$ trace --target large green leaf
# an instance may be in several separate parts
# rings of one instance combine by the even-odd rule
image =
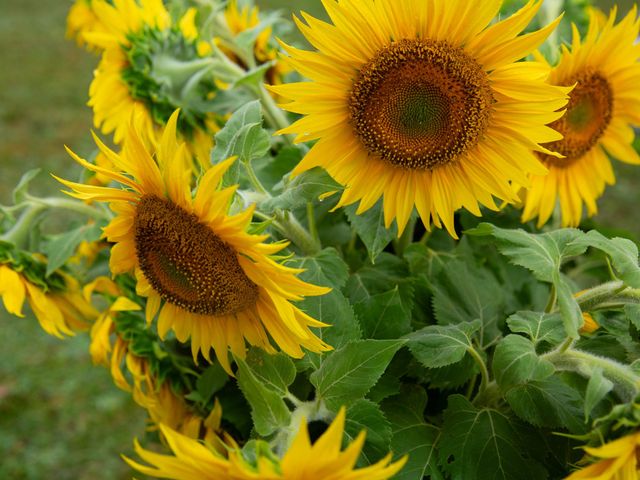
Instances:
[[[558,314],[550,314],[542,312],[524,311],[519,311],[512,315],[507,319],[507,323],[511,331],[515,333],[522,333],[528,336],[532,342],[536,345],[542,342],[547,342],[553,344],[557,344],[561,342],[565,339],[565,334],[561,316]]]
[[[593,230],[573,242],[575,246],[593,247],[603,251],[611,258],[612,265],[620,278],[628,285],[634,288],[640,288],[640,267],[638,264],[638,247],[632,240],[616,237],[611,239],[607,238],[597,231]]]
[[[542,380],[552,375],[555,371],[553,364],[546,360],[540,359],[536,353],[534,344],[529,340],[522,336],[511,334],[500,341],[496,346],[492,364],[493,374],[498,384],[503,391],[508,391],[510,387],[527,382],[529,380]]]
[[[261,210],[268,212],[278,209],[291,210],[297,207],[304,206],[308,202],[316,201],[321,195],[329,192],[341,190],[342,186],[333,180],[331,176],[323,169],[317,167],[302,173],[294,178],[284,185],[283,191],[277,195],[264,201],[260,205]]]
[[[409,312],[404,308],[397,285],[395,288],[385,293],[374,295],[367,301],[356,304],[354,309],[358,317],[362,332],[365,338],[389,339],[397,338],[411,331],[411,320]]]
[[[479,319],[472,322],[467,322],[454,325],[441,326],[437,325],[428,326],[407,336],[409,340],[408,346],[416,359],[424,366],[430,368],[437,368],[452,364],[462,360],[466,353],[472,346],[472,335],[482,327]]]
[[[499,228],[487,223],[481,223],[477,228],[467,231],[466,234],[482,236],[493,236],[496,240],[497,249],[514,263],[530,270],[538,280],[554,284],[557,296],[558,305],[564,321],[565,331],[570,338],[579,338],[578,331],[583,322],[581,311],[570,287],[560,272],[561,265],[567,259],[584,253],[589,246],[580,241],[585,237],[584,232],[576,229],[563,229],[541,234],[531,234],[521,229],[511,230]]]
[[[352,441],[359,435],[362,430],[366,431],[366,442],[361,455],[364,459],[365,463],[370,464],[375,462],[386,455],[389,452],[391,439],[391,426],[378,405],[367,399],[360,399],[355,402],[348,408],[344,432],[347,438]]]
[[[360,215],[355,214],[357,209],[355,205],[350,206],[345,208],[346,215],[351,225],[366,246],[371,261],[373,264],[378,256],[393,239],[397,237],[397,227],[395,223],[389,229],[385,228],[384,221],[384,214],[382,206],[382,199],[373,207]]]
[[[237,380],[240,388],[246,399],[251,407],[251,414],[256,432],[262,436],[266,436],[275,432],[279,429],[289,425],[291,413],[282,398],[280,394],[273,390],[258,377],[242,358],[235,358],[238,365]]]
[[[510,406],[519,417],[537,427],[557,428],[561,427],[566,428],[573,432],[584,432],[583,413],[583,399],[579,393],[561,380],[557,375],[540,380],[531,380],[512,387],[506,392],[505,397]]]
[[[517,422],[499,411],[487,408],[480,409],[471,404],[466,398],[460,395],[451,395],[449,399],[447,408],[444,415],[444,421],[439,444],[439,450],[442,467],[450,474],[451,478],[469,480],[542,480],[548,478],[544,467],[527,455],[528,449],[519,432]]]
[[[94,223],[83,225],[77,228],[58,235],[52,236],[45,246],[44,253],[48,259],[46,274],[48,276],[66,263],[69,258],[75,254],[77,249],[81,242],[85,241],[90,242],[98,240],[102,234],[101,225]]]
[[[376,340],[370,339],[351,342],[327,356],[319,369],[311,374],[310,379],[312,384],[316,387],[318,396],[324,400],[329,409],[336,411],[343,405],[349,405],[359,399],[363,398],[384,372],[396,352],[406,342],[402,340]]]
[[[262,112],[260,104],[257,100],[248,103],[234,113],[224,126],[215,136],[215,146],[211,154],[211,164],[217,164],[232,156],[237,155],[241,161],[249,161],[264,156],[270,148],[270,134],[262,128]]]
[[[313,330],[317,336],[322,339],[336,349],[346,344],[350,341],[359,339],[361,334],[359,325],[351,305],[342,293],[340,289],[346,282],[348,275],[348,267],[333,248],[327,248],[314,257],[304,257],[291,263],[296,266],[305,269],[300,278],[315,285],[333,287],[330,292],[321,296],[308,297],[296,304],[314,318],[332,326]],[[317,370],[320,366],[324,357],[313,353],[307,353],[303,363]]]
[[[288,392],[288,387],[294,382],[296,375],[296,369],[294,364],[290,357],[282,353],[278,353],[272,355],[259,348],[252,348],[247,355],[246,360],[246,364],[251,370],[253,374],[262,384],[283,396]]]

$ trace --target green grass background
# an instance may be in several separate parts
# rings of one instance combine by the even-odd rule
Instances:
[[[131,478],[131,471],[119,458],[120,453],[131,454],[132,437],[143,435],[145,415],[126,394],[114,387],[107,370],[91,366],[86,335],[61,341],[46,335],[31,316],[20,318],[8,316],[0,306],[0,479],[113,480]],[[62,148],[63,143],[81,152],[91,148],[88,131],[91,126],[91,111],[85,106],[88,86],[97,59],[64,39],[65,18],[70,2],[62,0],[3,0],[0,4],[0,156],[0,203],[9,203],[12,188],[27,169],[40,168],[45,172],[67,172],[72,168],[71,161]],[[623,228],[640,236],[637,186],[639,169],[617,164],[618,184],[607,192],[597,219],[601,224]],[[257,3],[291,9],[292,4],[316,14],[322,11],[319,0],[296,2],[285,0],[267,0]],[[53,194],[60,188],[46,173],[34,182],[33,191],[43,194]]]

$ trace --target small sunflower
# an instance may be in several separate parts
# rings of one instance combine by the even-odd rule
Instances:
[[[197,82],[188,81],[200,71],[206,68],[194,24],[195,10],[190,8],[176,25],[172,24],[171,18],[161,0],[115,0],[112,5],[103,1],[94,3],[92,10],[105,29],[101,32],[86,33],[84,37],[89,45],[104,52],[91,84],[89,105],[94,109],[94,125],[107,135],[113,132],[115,144],[122,145],[127,127],[133,117],[145,145],[150,148],[157,144],[163,127],[176,108],[182,109],[178,130],[194,158],[204,166],[208,163],[210,150],[213,144],[212,134],[218,130],[216,116],[206,110],[217,89],[212,75],[200,75]]]
[[[635,6],[622,21],[614,25],[616,14],[614,9],[605,21],[594,10],[590,10],[590,27],[583,41],[574,25],[571,49],[564,47],[558,65],[553,68],[549,82],[558,85],[574,85],[565,115],[550,126],[562,134],[564,138],[544,146],[564,156],[539,155],[550,172],[545,176],[533,176],[531,188],[526,194],[522,219],[527,221],[538,216],[538,225],[542,226],[551,216],[559,198],[563,226],[577,226],[580,222],[585,204],[589,217],[597,213],[596,201],[603,193],[606,185],[615,184],[615,177],[607,153],[625,163],[640,164],[640,158],[632,146],[634,135],[633,126],[640,126],[640,49],[635,43],[639,33],[640,22],[636,17]]]
[[[355,465],[364,443],[366,432],[362,431],[358,437],[343,451],[341,450],[345,420],[345,411],[343,407],[328,429],[312,444],[310,440],[306,420],[302,422],[301,426],[291,445],[280,461],[272,456],[259,456],[255,465],[251,465],[241,454],[233,441],[229,439],[229,452],[226,457],[211,449],[206,445],[184,436],[163,426],[161,428],[175,456],[161,455],[145,450],[136,441],[135,449],[140,458],[152,466],[146,466],[126,458],[127,463],[140,472],[152,477],[181,480],[188,479],[217,480],[221,479],[304,480],[310,479],[335,480],[386,480],[400,471],[406,461],[406,457],[391,463],[391,453],[373,465],[358,469]]]
[[[558,19],[540,30],[519,36],[543,4],[533,0],[512,16],[494,24],[489,24],[499,11],[502,0],[366,0],[358,1],[323,1],[333,25],[302,13],[307,25],[296,19],[299,29],[318,51],[310,52],[284,45],[290,65],[312,81],[271,87],[273,91],[292,101],[281,106],[285,109],[305,116],[279,133],[298,133],[297,141],[319,140],[292,173],[297,174],[317,166],[323,167],[345,188],[338,207],[360,201],[357,214],[370,209],[382,195],[386,227],[396,219],[401,234],[415,206],[427,229],[433,223],[455,235],[453,213],[462,206],[480,216],[479,203],[496,210],[494,197],[509,201],[515,200],[511,181],[528,182],[528,173],[547,173],[534,151],[550,152],[540,145],[562,137],[546,125],[562,116],[557,110],[565,106],[570,88],[547,85],[549,67],[537,62],[517,62],[541,44],[557,25]]]
[[[76,0],[70,9],[67,18],[66,38],[75,40],[78,46],[82,46],[86,45],[86,41],[84,37],[85,33],[98,32],[104,32],[105,28],[94,12],[92,7],[92,3],[99,2],[105,0]],[[100,50],[94,47],[89,48],[96,52]]]
[[[594,463],[581,469],[576,471],[567,477],[566,480],[587,480],[591,479],[630,480],[637,480],[640,476],[640,467],[638,463],[638,459],[640,454],[640,432],[636,432],[603,445],[599,447],[593,448],[585,447],[585,450],[590,456],[602,459]]]
[[[112,171],[89,163],[70,152],[73,158],[88,169],[107,175],[128,189],[100,187],[59,180],[74,191],[71,195],[81,199],[108,202],[117,215],[105,229],[105,237],[115,244],[111,250],[110,267],[113,274],[135,272],[138,294],[147,297],[146,316],[150,323],[159,311],[157,328],[161,339],[172,329],[178,340],[185,343],[190,337],[194,360],[200,351],[208,361],[211,347],[224,368],[230,373],[228,349],[238,356],[245,355],[245,340],[268,351],[273,352],[267,333],[283,351],[294,357],[303,357],[302,347],[317,353],[331,348],[312,333],[309,327],[328,326],[311,318],[291,303],[310,295],[322,295],[330,289],[309,284],[294,276],[302,271],[279,264],[271,257],[286,247],[286,243],[266,244],[267,235],[253,235],[246,232],[253,215],[253,206],[233,217],[226,214],[237,186],[216,190],[231,163],[230,159],[209,169],[201,178],[194,199],[191,192],[192,175],[185,146],[176,142],[177,110],[170,118],[156,152],[156,161],[145,148],[133,126],[129,129],[122,154],[118,155],[96,139],[99,148],[117,167]]]
[[[8,313],[20,317],[24,316],[22,309],[26,299],[44,331],[51,335],[61,338],[65,335],[73,336],[75,331],[83,331],[89,328],[89,321],[97,317],[98,313],[82,296],[78,282],[73,277],[59,273],[55,274],[59,279],[60,288],[53,289],[41,281],[37,283],[29,279],[27,272],[13,268],[11,263],[0,263],[0,296]]]

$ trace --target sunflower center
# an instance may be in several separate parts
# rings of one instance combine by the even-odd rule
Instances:
[[[578,83],[571,93],[566,112],[564,116],[549,126],[563,135],[563,139],[545,146],[565,156],[565,158],[558,158],[546,155],[541,155],[545,161],[555,166],[566,167],[584,155],[596,145],[611,121],[613,110],[613,94],[609,82],[597,72],[591,71],[586,71],[572,78],[564,84],[571,85]]]
[[[239,264],[236,251],[222,240],[207,226],[199,222],[198,217],[167,200],[151,195],[144,195],[138,203],[134,220],[136,252],[140,267],[146,278],[163,299],[193,313],[217,316],[233,314],[255,304],[258,296],[258,288],[246,275]]]
[[[349,105],[352,124],[357,135],[370,154],[376,155],[395,166],[415,170],[431,169],[454,161],[477,143],[483,134],[490,117],[490,108],[494,100],[487,76],[479,64],[461,49],[445,42],[425,40],[400,40],[379,51],[360,71],[351,91]]]

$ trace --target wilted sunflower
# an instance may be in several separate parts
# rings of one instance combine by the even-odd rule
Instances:
[[[635,8],[618,24],[614,25],[616,11],[612,11],[605,23],[595,11],[590,12],[590,27],[583,42],[578,31],[574,26],[571,50],[564,46],[559,63],[552,71],[549,82],[559,85],[574,85],[565,115],[550,126],[563,134],[564,138],[545,146],[562,154],[564,158],[540,155],[550,172],[545,176],[534,176],[524,204],[523,221],[538,217],[538,225],[542,226],[550,217],[559,198],[563,226],[576,226],[580,223],[584,204],[590,217],[597,212],[596,200],[603,194],[606,185],[616,183],[608,154],[625,163],[640,164],[640,158],[632,146],[634,135],[633,126],[640,125],[640,49],[635,43],[638,36],[640,23]]]
[[[585,450],[591,456],[601,459],[595,463],[576,471],[567,477],[566,480],[587,480],[591,479],[630,480],[637,480],[640,475],[640,467],[638,463],[638,459],[640,454],[640,432],[636,432],[603,445],[599,447],[593,448],[586,447]]]
[[[146,462],[153,466],[146,466],[126,458],[127,463],[140,472],[153,477],[181,480],[188,479],[217,480],[223,479],[302,480],[316,479],[329,480],[386,480],[400,471],[406,461],[406,457],[392,463],[390,453],[375,464],[359,469],[354,468],[364,443],[366,432],[362,431],[358,437],[343,451],[341,450],[345,420],[345,410],[343,407],[328,429],[312,444],[310,440],[306,421],[303,421],[297,434],[281,461],[271,456],[259,456],[255,465],[249,464],[239,451],[237,445],[227,436],[230,448],[227,458],[211,450],[206,445],[179,434],[163,426],[161,428],[175,456],[162,455],[145,450],[135,441],[135,452]]]
[[[548,151],[539,145],[562,137],[545,125],[561,117],[557,110],[565,105],[569,88],[547,85],[549,67],[536,62],[516,62],[542,43],[556,26],[559,19],[540,30],[519,36],[543,3],[533,0],[512,16],[489,26],[501,7],[502,0],[384,0],[340,1],[330,0],[323,3],[334,25],[328,24],[303,13],[306,25],[296,18],[299,29],[318,51],[310,52],[284,45],[290,65],[312,81],[273,87],[273,91],[292,101],[282,108],[306,116],[280,132],[298,134],[297,141],[319,140],[293,172],[297,174],[320,165],[345,187],[338,207],[360,201],[358,213],[368,210],[383,195],[385,224],[389,226],[395,217],[401,233],[415,205],[426,227],[443,225],[454,236],[453,212],[462,206],[479,216],[479,203],[495,210],[494,196],[508,201],[514,198],[510,181],[526,181],[529,173],[544,174],[546,170],[533,151]]]
[[[169,14],[161,0],[114,0],[113,5],[103,1],[94,3],[92,9],[106,31],[87,33],[83,36],[89,45],[104,52],[91,84],[89,104],[94,110],[94,125],[106,134],[113,133],[115,144],[121,144],[134,110],[136,126],[146,146],[151,147],[158,142],[163,127],[176,108],[182,109],[178,130],[190,151],[201,164],[208,164],[213,134],[218,128],[214,114],[207,112],[207,104],[215,94],[216,88],[212,74],[199,76],[198,81],[191,81],[196,74],[206,68],[206,59],[201,58],[194,20],[195,10],[189,9],[177,25],[173,25]]]
[[[253,206],[235,216],[226,215],[237,186],[217,190],[224,174],[232,163],[230,159],[209,169],[201,178],[194,199],[191,192],[192,171],[189,167],[185,146],[176,142],[177,111],[170,118],[157,150],[155,161],[145,148],[132,125],[129,129],[122,154],[118,155],[96,139],[99,149],[112,161],[116,168],[108,170],[89,163],[71,152],[73,158],[88,169],[107,175],[128,189],[93,186],[59,180],[74,191],[71,195],[82,199],[108,202],[117,215],[105,229],[106,238],[115,244],[111,251],[110,267],[113,274],[135,271],[138,294],[147,297],[146,314],[149,323],[159,311],[158,332],[162,339],[172,329],[178,340],[185,343],[190,337],[194,360],[200,351],[208,361],[211,347],[224,368],[229,372],[228,348],[237,356],[245,355],[245,341],[273,352],[267,333],[283,351],[294,357],[303,357],[302,346],[317,353],[331,348],[313,334],[309,327],[325,327],[290,303],[305,296],[325,294],[329,289],[305,283],[295,276],[300,270],[280,265],[271,256],[286,248],[286,243],[268,244],[262,242],[269,236],[246,233],[253,215]]]
[[[11,263],[0,263],[0,296],[8,313],[20,317],[24,316],[22,310],[26,299],[44,331],[51,335],[61,338],[65,335],[73,336],[75,331],[83,331],[89,328],[89,321],[97,317],[98,313],[82,296],[78,282],[71,276],[55,273],[59,280],[60,288],[53,289],[42,282],[36,283],[28,278],[27,272],[13,270]]]

